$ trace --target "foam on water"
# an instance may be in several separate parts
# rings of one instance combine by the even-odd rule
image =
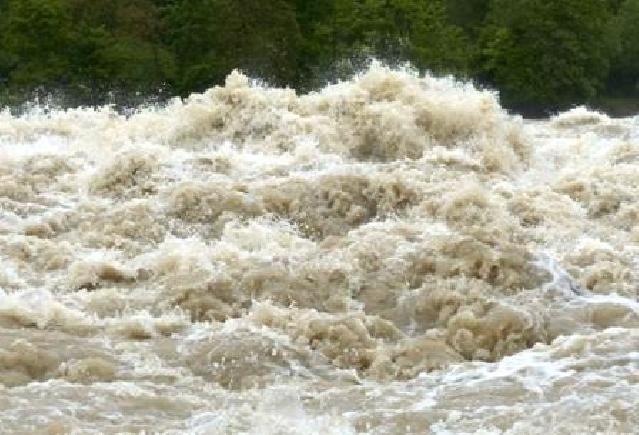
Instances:
[[[546,121],[526,121],[504,112],[495,95],[449,79],[424,77],[375,65],[359,76],[308,95],[264,87],[235,72],[222,87],[122,116],[109,108],[60,111],[39,109],[18,117],[0,112],[0,420],[6,433],[371,433],[633,433],[639,425],[639,118],[615,119],[580,107]]]

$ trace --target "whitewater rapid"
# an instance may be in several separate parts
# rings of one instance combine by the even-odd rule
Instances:
[[[448,80],[375,66],[353,79],[301,97],[294,90],[269,88],[238,73],[230,74],[225,85],[163,106],[144,107],[125,117],[109,107],[61,111],[39,107],[19,116],[0,111],[0,432],[10,434],[191,433],[325,434],[458,433],[509,434],[639,434],[639,118],[612,119],[581,107],[543,121],[528,121],[504,112],[493,93]]]

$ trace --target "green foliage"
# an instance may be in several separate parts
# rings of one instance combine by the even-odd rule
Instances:
[[[157,38],[160,24],[155,6],[148,0],[104,0],[97,2],[90,0],[9,0],[3,23],[4,31],[0,46],[0,72],[5,74],[13,93],[23,93],[28,96],[35,89],[64,90],[72,100],[99,103],[105,99],[109,91],[114,89],[120,92],[154,92],[173,75],[173,55],[159,44]]]
[[[64,0],[10,0],[7,6],[7,15],[3,23],[5,30],[2,35],[2,44],[5,55],[10,64],[9,68],[12,85],[19,87],[29,87],[49,84],[56,80],[69,80],[68,73],[70,65],[70,51],[68,47],[72,41],[72,24]]]
[[[591,99],[603,86],[609,70],[610,53],[615,41],[611,27],[611,16],[607,5],[600,0],[563,0],[559,2],[543,0],[493,0],[488,17],[488,23],[482,31],[482,56],[484,69],[501,91],[506,102],[515,104],[566,105]]]
[[[408,61],[416,68],[440,74],[451,73],[498,87],[506,104],[515,107],[537,106],[556,107],[602,97],[604,89],[610,96],[639,95],[639,0],[268,0],[0,0],[0,104],[13,104],[30,98],[37,89],[64,94],[70,104],[101,104],[114,99],[124,104],[135,104],[127,95],[157,95],[160,88],[168,94],[188,94],[218,84],[236,67],[271,84],[310,90],[338,78],[345,78],[364,66],[373,57],[394,65]]]
[[[314,3],[298,1],[298,14],[304,40],[303,45],[304,64],[312,70],[321,71],[333,69],[338,76],[352,74],[365,60],[375,57],[395,65],[410,60],[417,68],[430,70],[438,73],[465,72],[469,57],[466,41],[462,29],[448,22],[444,4],[439,0],[422,1],[416,0],[332,0]]]
[[[233,0],[189,0],[175,3],[168,7],[166,16],[172,48],[177,57],[180,68],[180,76],[177,82],[179,89],[184,93],[194,90],[200,90],[214,83],[219,83],[234,68],[242,69],[248,73],[277,84],[292,83],[296,77],[297,67],[297,50],[300,39],[299,31],[294,10],[291,4],[282,0],[266,2],[262,0],[247,0],[240,2]]]
[[[461,27],[469,33],[476,33],[482,25],[489,8],[489,0],[446,0],[445,4],[449,20],[453,23]]]
[[[613,60],[612,71],[609,82],[609,86],[612,93],[631,94],[639,96],[639,0],[625,0],[621,6],[618,17],[615,23],[620,35],[620,48],[617,52]]]
[[[459,74],[467,72],[471,47],[461,28],[447,22],[446,10],[442,2],[424,2],[404,1],[403,20],[408,23],[408,31],[407,38],[410,48],[410,58],[420,67],[439,73],[446,73],[453,72]]]

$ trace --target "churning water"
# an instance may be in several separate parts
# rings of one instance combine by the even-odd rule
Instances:
[[[0,112],[0,420],[2,433],[329,434],[457,433],[514,434],[639,433],[639,118],[615,119],[579,108],[545,121],[526,121],[506,114],[493,95],[450,80],[429,78],[375,66],[357,78],[308,95],[260,86],[234,72],[223,86],[161,108],[146,108],[127,118],[111,110],[34,111],[18,117]]]

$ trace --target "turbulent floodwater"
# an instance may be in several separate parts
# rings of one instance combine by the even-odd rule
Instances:
[[[515,434],[639,433],[639,118],[614,119],[579,108],[545,121],[526,121],[507,115],[493,95],[459,83],[374,67],[359,77],[310,95],[263,87],[234,72],[223,86],[161,108],[148,108],[126,118],[110,110],[33,111],[20,117],[0,112],[0,429],[1,433],[330,434],[456,433]]]

